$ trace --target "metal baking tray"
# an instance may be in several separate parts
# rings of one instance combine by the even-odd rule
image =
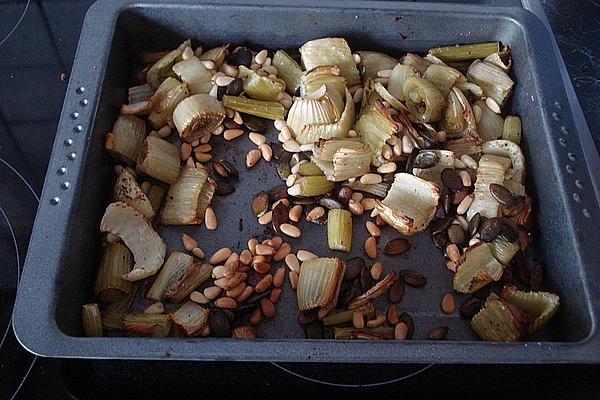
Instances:
[[[328,362],[504,363],[597,362],[600,358],[600,338],[596,328],[600,305],[599,273],[597,269],[600,211],[589,175],[600,172],[588,170],[554,53],[546,48],[551,41],[547,28],[532,14],[519,8],[370,1],[301,1],[297,6],[278,0],[182,2],[102,0],[92,5],[85,19],[22,278],[13,319],[16,335],[25,348],[39,355],[54,357],[249,361]],[[395,258],[382,258],[387,271],[410,267],[426,274],[429,283],[422,289],[409,288],[399,310],[409,312],[415,320],[415,339],[407,342],[306,340],[297,319],[295,296],[286,281],[276,317],[258,327],[258,340],[106,337],[82,338],[80,305],[93,300],[93,285],[101,251],[99,225],[114,179],[111,160],[103,149],[103,136],[111,128],[133,76],[137,57],[143,52],[174,48],[187,37],[206,46],[229,42],[275,49],[297,47],[311,38],[343,35],[354,49],[380,49],[397,56],[407,51],[423,51],[435,45],[499,40],[511,47],[514,60],[513,73],[517,83],[508,111],[523,116],[524,146],[527,156],[527,187],[535,199],[538,232],[534,253],[545,265],[544,287],[561,295],[561,309],[537,342],[489,343],[478,341],[467,322],[456,315],[443,315],[438,304],[443,294],[451,290],[451,273],[444,268],[440,252],[434,248],[428,233],[411,238],[412,250]],[[183,250],[178,235],[184,231],[195,237],[208,255],[225,245],[241,250],[248,238],[269,235],[252,214],[248,204],[254,192],[280,184],[273,165],[264,162],[247,172],[242,157],[251,147],[251,141],[241,138],[227,144],[217,141],[215,155],[233,161],[242,173],[235,194],[215,200],[220,229],[208,233],[204,227],[160,228],[170,250]],[[305,247],[320,255],[327,255],[325,228],[302,223],[303,238],[289,240],[295,250]],[[352,255],[361,255],[367,233],[362,221],[356,221]],[[450,326],[449,340],[436,342],[424,340],[429,329],[441,325]],[[386,228],[381,243],[398,234]],[[268,140],[277,142],[272,129]]]

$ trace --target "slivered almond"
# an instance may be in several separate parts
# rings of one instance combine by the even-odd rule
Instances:
[[[191,300],[199,304],[206,304],[210,301],[209,300],[203,293],[196,291],[192,291],[194,292],[190,293],[190,300]]]
[[[206,298],[210,300],[213,300],[219,296],[221,292],[221,288],[216,286],[210,286],[212,287],[208,287],[203,290],[203,293]]]

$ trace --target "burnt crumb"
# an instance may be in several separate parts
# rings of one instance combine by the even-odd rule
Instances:
[[[238,223],[238,229],[240,232],[243,231],[243,219],[241,218],[239,218]]]
[[[409,37],[407,35],[400,33],[401,38],[404,40],[405,40]]]
[[[396,22],[398,22],[402,20],[404,18],[401,16],[396,16],[395,19]]]

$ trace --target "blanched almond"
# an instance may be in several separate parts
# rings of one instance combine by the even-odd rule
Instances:
[[[221,288],[216,286],[212,286],[204,289],[203,292],[204,296],[210,300],[213,300],[219,296],[221,292]]]

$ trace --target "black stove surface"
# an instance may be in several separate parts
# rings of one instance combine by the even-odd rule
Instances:
[[[369,395],[384,397],[432,398],[436,396],[454,397],[499,396],[583,399],[600,397],[600,368],[596,366],[566,365],[539,366],[397,365],[277,365],[268,363],[130,362],[45,359],[35,357],[20,347],[12,332],[10,318],[20,272],[23,264],[68,79],[84,15],[92,0],[0,0],[0,400],[39,398],[50,399],[163,398],[174,394],[228,396],[242,390],[246,397],[272,397],[300,393],[314,397],[360,393],[368,390]],[[600,116],[597,105],[600,99],[600,3],[596,1],[547,0],[542,2],[565,61],[596,145],[600,150]],[[515,5],[518,1],[487,0],[462,2],[504,5]]]

